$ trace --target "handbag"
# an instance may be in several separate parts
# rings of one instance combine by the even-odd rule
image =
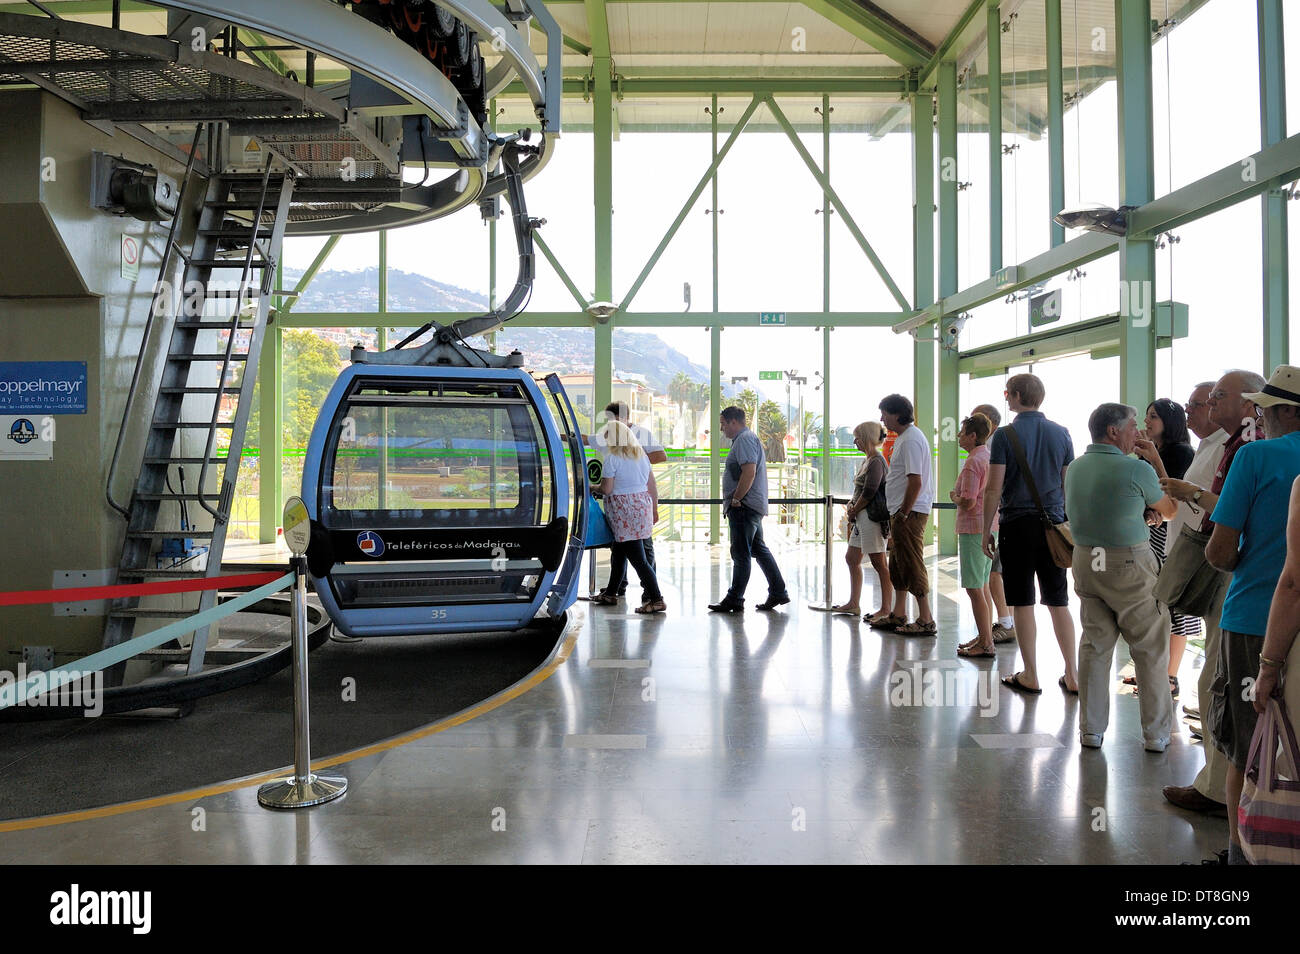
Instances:
[[[1211,534],[1185,525],[1171,548],[1161,569],[1154,590],[1154,597],[1172,610],[1186,616],[1207,618],[1211,613],[1219,591],[1227,576],[1210,565],[1203,554]]]
[[[1022,445],[1013,427],[1009,424],[999,429],[1007,435],[1017,459],[1018,464],[1044,525],[1046,543],[1053,561],[1059,568],[1068,569],[1072,564],[1074,542],[1068,521],[1054,522],[1044,508]]]
[[[1238,829],[1243,853],[1251,864],[1300,864],[1300,772],[1300,745],[1283,703],[1274,697],[1265,701],[1265,713],[1258,719],[1250,748],[1241,798],[1238,808]],[[1290,774],[1284,778],[1278,770],[1283,765]]]

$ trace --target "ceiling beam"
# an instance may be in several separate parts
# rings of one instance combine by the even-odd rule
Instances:
[[[926,65],[936,52],[931,44],[867,0],[803,0],[803,5],[906,67],[920,69]]]
[[[624,97],[657,97],[719,95],[747,96],[756,93],[770,93],[774,95],[820,95],[824,94],[897,96],[909,92],[907,81],[864,78],[837,79],[814,77],[799,77],[764,79],[743,77],[731,78],[725,77],[710,77],[622,79],[619,88]],[[591,88],[583,79],[567,78],[562,82],[565,96],[581,96]],[[498,95],[498,99],[524,98],[526,94],[521,84],[515,80]]]
[[[942,61],[955,59],[960,50],[958,44],[964,34],[987,5],[987,0],[972,0],[966,10],[935,53],[920,71],[917,84],[923,89],[933,89],[937,82],[937,66]]]

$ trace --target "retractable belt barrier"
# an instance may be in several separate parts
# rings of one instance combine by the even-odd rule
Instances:
[[[825,608],[832,606],[831,585],[834,537],[831,531],[834,504],[848,505],[852,498],[829,495],[819,497],[803,497],[769,498],[768,505],[820,505],[825,507],[825,559],[824,590]],[[705,505],[722,506],[728,501],[724,498],[659,498],[657,503],[664,506],[673,505]],[[596,591],[596,574],[595,551],[589,559],[589,584],[592,591]],[[935,502],[931,505],[933,510],[956,510],[956,505],[950,502]]]
[[[36,673],[20,682],[0,684],[0,709],[23,704],[33,696],[41,695],[127,660],[140,652],[157,647],[177,637],[206,626],[226,616],[231,615],[290,585],[294,579],[293,573],[262,572],[258,573],[188,580],[37,591],[25,591],[0,594],[0,605],[24,605],[218,589],[260,583],[264,585],[197,614],[49,671]]]

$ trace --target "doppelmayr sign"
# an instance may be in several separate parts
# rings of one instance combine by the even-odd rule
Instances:
[[[38,362],[0,362],[0,414],[84,414],[87,410],[87,367],[85,362],[61,361],[42,361]]]

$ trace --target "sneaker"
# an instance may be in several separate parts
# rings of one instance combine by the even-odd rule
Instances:
[[[999,623],[995,623],[992,628],[992,633],[994,644],[1001,644],[1016,641],[1016,635],[1014,627],[1008,628],[1003,626]]]
[[[1080,734],[1080,743],[1083,747],[1096,749],[1101,748],[1103,741],[1103,736],[1099,734]]]
[[[1166,737],[1160,739],[1144,741],[1144,747],[1146,751],[1154,753],[1164,753],[1169,745],[1169,741]]]

